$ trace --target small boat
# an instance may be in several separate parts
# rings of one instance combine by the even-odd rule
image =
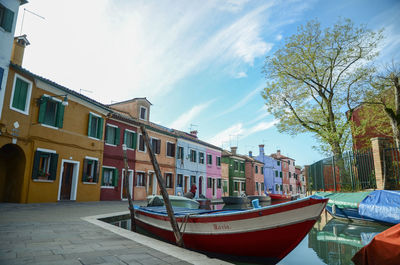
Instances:
[[[282,202],[286,201],[290,201],[292,197],[281,194],[268,193],[268,195],[271,199],[273,201],[282,201]]]
[[[400,224],[391,227],[375,236],[370,243],[362,248],[353,256],[352,261],[357,265],[385,264],[386,265],[398,265],[400,262]]]
[[[235,258],[248,261],[256,259],[264,263],[271,262],[277,263],[298,245],[311,229],[325,207],[328,200],[320,197],[312,196],[298,200],[259,208],[248,209],[212,210],[173,208],[177,223],[180,228],[184,244],[186,248],[204,253],[210,256],[230,259]],[[175,243],[175,237],[165,207],[144,207],[134,206],[134,213],[137,226],[171,243]]]
[[[191,199],[181,196],[169,195],[169,199],[170,201],[172,206],[179,207],[183,207],[191,209],[199,209],[200,203],[193,199]],[[164,205],[164,201],[162,196],[160,195],[152,195],[147,197],[148,207],[158,206],[162,206]]]
[[[266,202],[270,202],[271,200],[271,198],[269,196],[265,195],[250,195],[248,196],[247,196],[250,201],[253,201],[254,199],[258,199],[260,203]]]
[[[246,204],[250,202],[250,200],[246,197],[248,196],[222,196],[222,198],[223,202],[227,205],[236,204]]]
[[[318,192],[315,194],[329,199],[326,209],[334,218],[345,219],[352,221],[375,222],[390,224],[396,224],[400,223],[400,191],[377,190],[373,191],[341,193],[325,192]]]

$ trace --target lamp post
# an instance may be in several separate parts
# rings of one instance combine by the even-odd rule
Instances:
[[[134,213],[134,209],[131,195],[129,189],[129,179],[128,168],[129,170],[127,155],[127,148],[126,144],[123,144],[122,146],[124,157],[124,164],[125,168],[124,183],[125,189],[128,200],[130,213],[131,217],[131,229],[132,231],[136,231],[136,227]],[[133,186],[132,193],[132,197],[134,192],[134,188]],[[133,185],[135,183],[132,183],[132,187]]]

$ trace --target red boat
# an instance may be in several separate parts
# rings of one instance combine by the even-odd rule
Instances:
[[[248,261],[255,260],[276,263],[283,258],[298,245],[311,229],[329,200],[318,197],[308,197],[299,200],[258,208],[243,210],[215,210],[211,211],[180,208],[174,208],[174,213],[183,236],[183,240],[186,248],[206,253],[210,256],[221,257],[233,257]],[[135,213],[136,225],[167,241],[174,243],[175,239],[165,207],[135,207]]]
[[[281,194],[276,194],[268,193],[268,195],[271,199],[273,201],[281,201],[281,202],[285,201],[289,201],[291,200],[291,196],[289,196]]]

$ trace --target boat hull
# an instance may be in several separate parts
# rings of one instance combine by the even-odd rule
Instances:
[[[224,203],[228,205],[235,204],[245,204],[250,202],[250,201],[247,197],[235,196],[223,196],[222,199]]]
[[[379,223],[378,221],[373,219],[361,216],[358,211],[358,208],[345,208],[333,207],[327,204],[326,209],[329,214],[335,218],[344,219],[351,221],[370,222]]]
[[[270,202],[271,200],[272,199],[268,196],[256,195],[249,195],[251,196],[247,196],[250,201],[255,200],[253,199],[258,199],[260,203],[265,202]]]
[[[291,199],[291,197],[280,194],[268,194],[272,201],[290,201]]]
[[[310,230],[326,205],[327,199],[306,199],[249,210],[212,211],[218,214],[203,214],[184,216],[177,216],[178,225],[182,227],[183,240],[186,248],[207,253],[216,256],[236,256],[260,258],[276,262],[284,257],[300,243]],[[169,220],[166,215],[151,212],[145,209],[140,208],[135,211],[136,224],[144,229],[165,240],[174,243],[175,239]]]

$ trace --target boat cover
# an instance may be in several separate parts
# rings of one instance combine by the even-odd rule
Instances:
[[[366,246],[360,249],[354,256],[351,260],[357,265],[378,265],[382,264],[387,265],[398,265],[400,260],[400,223],[390,228],[375,236],[370,243]]]
[[[314,195],[321,196],[326,198],[330,198],[327,205],[331,207],[333,205],[334,205],[339,208],[358,208],[359,203],[360,203],[373,191],[366,191],[364,192],[353,192],[345,193],[323,192],[318,192]]]
[[[359,208],[359,214],[364,217],[366,217],[380,221],[395,224],[400,223],[400,191],[381,190],[377,190],[372,192],[360,203]]]

